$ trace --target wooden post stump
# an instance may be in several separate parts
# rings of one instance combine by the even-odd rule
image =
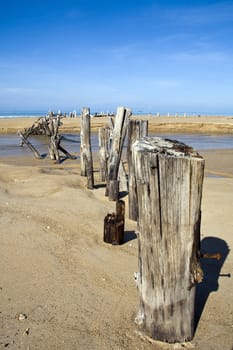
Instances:
[[[90,116],[90,109],[88,108],[83,108],[81,118],[81,131],[80,135],[81,141],[80,149],[81,171],[81,176],[87,176],[87,188],[89,189],[93,189],[94,187],[93,164],[92,154],[91,147],[91,137]]]
[[[124,243],[124,235],[125,213],[125,205],[124,201],[121,200],[116,202],[116,213],[108,214],[107,215],[104,220],[104,242],[109,243],[113,245],[120,245]]]
[[[136,140],[137,140],[148,135],[148,120],[131,120],[129,121],[128,130],[128,144],[127,148],[128,170],[128,192],[129,214],[129,219],[136,221],[137,221],[138,215],[137,199],[136,188],[135,173],[133,168],[132,157],[132,146]]]
[[[136,321],[148,335],[154,339],[173,343],[191,340],[194,334],[194,316],[195,284],[202,281],[203,275],[199,261],[201,206],[202,189],[204,170],[204,160],[191,148],[179,142],[157,138],[144,138],[135,142],[133,146],[133,159],[136,181],[136,186],[138,202],[138,218],[139,272],[135,274],[140,296],[140,308]]]

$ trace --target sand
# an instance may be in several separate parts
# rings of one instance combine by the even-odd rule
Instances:
[[[202,248],[211,251],[219,251],[223,254],[221,261],[203,260],[203,267],[205,274],[205,281],[198,286],[199,303],[197,308],[200,317],[193,341],[188,343],[171,345],[151,341],[138,331],[134,321],[138,308],[139,298],[133,275],[137,270],[137,240],[135,234],[136,224],[126,218],[126,242],[121,246],[111,246],[103,242],[103,220],[105,215],[114,210],[114,204],[104,196],[104,188],[98,180],[98,172],[94,172],[97,188],[93,190],[86,190],[86,179],[80,176],[79,161],[69,159],[58,166],[47,158],[37,161],[33,156],[18,159],[14,155],[0,159],[0,258],[0,348],[19,349],[49,349],[132,350],[181,349],[186,348],[202,350],[232,350],[233,342],[233,281],[227,275],[232,274],[233,260],[232,250],[233,242],[232,208],[233,204],[233,150],[228,150],[213,150],[200,152],[206,161],[202,208],[202,224],[201,228]],[[29,121],[16,120],[0,121],[0,129],[8,132],[20,128]],[[20,314],[26,315],[24,320],[19,319]],[[232,120],[224,121],[232,126]]]
[[[178,133],[182,132],[189,133],[204,133],[233,134],[233,117],[171,117],[158,117],[150,115],[134,115],[130,118],[137,119],[145,119],[149,121],[149,132],[167,132]],[[31,126],[33,122],[37,120],[37,118],[0,118],[0,134],[12,133],[16,133],[17,131]],[[75,118],[63,118],[62,121],[63,125],[59,130],[64,133],[76,132],[80,132],[80,117]],[[109,122],[107,117],[97,117],[91,119],[91,123],[92,131],[97,132],[100,127],[105,125]]]

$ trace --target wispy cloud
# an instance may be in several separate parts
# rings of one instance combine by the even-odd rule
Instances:
[[[156,86],[168,88],[174,88],[180,86],[181,86],[181,81],[177,80],[163,79],[159,80],[155,80],[151,82],[151,84]]]
[[[142,85],[152,89],[157,88],[165,88],[167,89],[172,88],[170,89],[176,88],[182,86],[182,81],[178,79],[172,79],[166,78],[156,79],[143,77],[139,77],[135,79],[135,85],[140,87]]]
[[[194,48],[189,50],[185,51],[184,50],[179,52],[174,53],[169,57],[172,59],[184,61],[201,61],[202,63],[209,62],[224,62],[232,60],[232,59],[231,55],[223,51],[217,51],[199,50]]]
[[[80,10],[76,8],[72,8],[74,9],[71,9],[67,12],[64,14],[64,17],[67,19],[76,19],[82,17],[83,17],[84,13]]]
[[[203,24],[208,24],[212,23],[216,25],[223,22],[228,22],[233,20],[233,5],[232,1],[228,1],[224,2],[220,1],[213,4],[206,5],[203,1],[203,5],[197,6],[198,5],[192,6],[188,6],[181,8],[175,8],[163,11],[162,16],[167,19],[170,20],[188,25]]]
[[[36,91],[36,89],[25,88],[21,87],[2,87],[1,89],[0,87],[0,92],[10,94],[16,94],[35,93]]]

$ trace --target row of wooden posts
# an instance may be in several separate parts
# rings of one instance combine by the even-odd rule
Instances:
[[[110,118],[110,124],[99,129],[100,180],[106,182],[106,194],[110,200],[116,201],[116,213],[108,214],[104,220],[104,242],[118,244],[124,243],[124,228],[125,204],[120,198],[121,183],[126,181],[125,169],[122,160],[123,147],[127,134],[128,142],[127,148],[128,172],[128,193],[129,219],[137,220],[138,240],[138,271],[135,276],[140,298],[140,307],[137,319],[139,326],[152,338],[169,342],[180,342],[191,340],[194,334],[195,294],[195,285],[202,280],[203,274],[200,264],[200,235],[202,187],[204,171],[204,160],[191,148],[179,142],[148,137],[148,120],[130,120],[131,110],[119,106],[114,121]],[[91,147],[91,131],[90,108],[83,108],[81,118],[81,145],[80,149],[81,167],[81,175],[87,177],[87,188],[94,189],[93,162]],[[51,151],[56,158],[57,140]],[[51,137],[57,137],[57,127]]]
[[[148,120],[130,120],[131,113],[129,109],[121,107],[117,111],[114,123],[99,130],[100,160],[100,176],[102,181],[106,181],[106,193],[110,200],[116,201],[116,213],[108,214],[104,221],[104,239],[106,243],[121,244],[124,240],[124,202],[119,200],[119,190],[123,172],[122,155],[124,142],[127,134],[128,194],[129,219],[137,220],[139,254],[138,259],[138,266],[139,270],[135,277],[140,296],[140,307],[136,322],[152,338],[169,342],[181,342],[191,340],[194,334],[195,300],[195,285],[203,280],[203,274],[200,264],[200,233],[202,188],[204,172],[204,159],[190,147],[180,142],[148,137]],[[90,114],[89,109],[84,109],[82,114],[81,141],[81,174],[88,177],[88,188],[94,188],[93,172],[90,141]]]
[[[129,196],[129,218],[137,221],[137,201],[135,197],[135,181],[133,164],[132,159],[132,145],[136,140],[148,135],[148,120],[138,120],[130,119],[131,114],[131,110],[123,107],[119,107],[114,120],[110,117],[109,121],[109,125],[100,128],[98,136],[99,144],[100,179],[101,182],[106,182],[106,196],[111,200],[115,201],[119,200],[120,194],[120,189],[127,191]],[[91,131],[90,108],[83,108],[81,116],[81,145],[80,149],[81,167],[81,176],[87,176],[87,188],[92,189],[94,188],[93,166],[93,161],[91,147]],[[127,173],[122,158],[123,148],[125,141],[127,135],[128,140],[127,147],[127,153],[128,175]]]

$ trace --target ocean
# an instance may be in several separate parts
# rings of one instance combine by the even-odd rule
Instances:
[[[22,118],[39,117],[44,116],[48,113],[46,112],[14,112],[1,112],[0,110],[0,118]]]
[[[152,111],[154,112],[146,111],[134,110],[132,109],[133,114],[136,115],[148,115],[160,117],[179,116],[183,117],[184,116],[190,117],[201,116],[206,117],[204,116],[215,117],[213,116],[222,117],[233,117],[233,112],[213,112],[182,112],[184,111],[177,112],[171,111],[173,112],[163,112],[165,111],[160,112]],[[47,115],[49,111],[10,111],[11,112],[0,111],[0,118],[20,118],[24,117],[28,118],[33,117],[40,117],[45,116]],[[79,114],[80,116],[81,110],[71,111],[71,110],[65,111],[61,110],[61,111],[64,115],[65,112],[68,117],[70,113],[71,112],[76,112],[78,116]],[[99,114],[104,113],[102,114],[114,113],[114,111],[109,112],[109,111],[102,112],[98,111],[93,111],[91,108],[91,114],[95,113]],[[56,114],[60,111],[55,111]]]

